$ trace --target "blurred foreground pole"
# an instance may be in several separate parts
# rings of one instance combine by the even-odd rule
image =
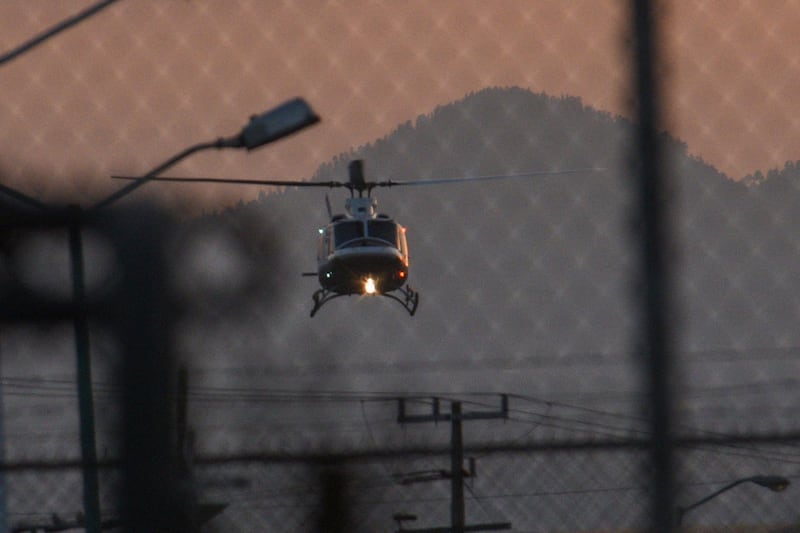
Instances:
[[[124,425],[123,436],[123,524],[126,531],[191,532],[193,528],[191,496],[180,483],[180,465],[174,443],[173,391],[172,386],[175,374],[172,350],[172,325],[175,319],[168,284],[165,242],[169,227],[169,219],[155,210],[138,208],[121,216],[115,214],[111,219],[111,228],[123,272],[122,287],[113,306],[118,328],[118,336],[122,350],[122,371]]]
[[[659,42],[654,7],[658,2],[646,0],[633,0],[631,5],[634,54],[634,76],[635,120],[638,126],[637,151],[634,155],[634,177],[639,185],[638,194],[641,254],[641,340],[641,348],[647,364],[647,389],[649,393],[649,416],[651,423],[652,441],[650,446],[651,480],[651,506],[652,531],[669,532],[673,530],[675,489],[673,452],[671,383],[673,375],[670,326],[671,308],[669,300],[668,251],[669,245],[663,171],[664,167],[659,147],[659,99],[657,46]]]
[[[349,481],[348,475],[340,468],[333,465],[329,465],[322,468],[319,475],[321,494],[319,517],[316,531],[322,533],[346,533],[352,530],[349,495],[348,489]]]
[[[86,533],[100,533],[102,521],[99,494],[99,481],[98,476],[91,363],[88,304],[85,286],[84,260],[82,238],[82,210],[76,206],[70,206],[69,211],[69,240],[74,311],[73,323],[76,347],[76,372],[78,387],[80,434],[83,480],[83,499],[86,524]]]
[[[462,406],[461,402],[453,401],[451,407],[451,464],[450,473],[452,477],[451,488],[451,533],[464,533],[466,520],[465,514],[464,495],[463,452],[462,411]]]
[[[8,518],[7,495],[6,471],[0,471],[0,531],[8,531],[9,522]],[[3,402],[3,396],[0,388],[0,464],[5,464],[5,430]],[[2,376],[2,353],[0,353],[0,376]]]

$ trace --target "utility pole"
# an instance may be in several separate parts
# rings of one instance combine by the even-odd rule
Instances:
[[[400,529],[405,533],[463,533],[475,531],[506,530],[512,528],[509,522],[467,525],[465,515],[464,490],[464,480],[465,474],[463,465],[464,455],[462,422],[467,420],[508,418],[508,399],[507,395],[501,395],[501,408],[497,411],[462,412],[462,403],[458,401],[451,401],[451,408],[449,413],[441,413],[439,398],[433,398],[432,410],[431,414],[407,414],[404,399],[398,399],[398,422],[402,424],[406,423],[451,422],[451,466],[450,471],[447,475],[451,481],[451,527],[428,528],[422,529]],[[474,466],[471,465],[470,472],[474,472]],[[425,480],[431,480],[436,478],[429,478]]]
[[[102,527],[96,445],[95,422],[91,362],[88,302],[85,285],[84,259],[82,233],[83,215],[81,208],[77,206],[69,206],[69,243],[73,292],[74,318],[73,318],[76,349],[77,368],[76,372],[78,392],[81,454],[82,460],[84,509],[87,533],[99,533]]]
[[[451,407],[451,500],[451,527],[453,533],[463,533],[465,525],[464,485],[463,466],[463,445],[462,422],[462,409],[461,402],[452,402]]]

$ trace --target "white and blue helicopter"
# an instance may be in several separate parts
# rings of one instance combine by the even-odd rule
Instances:
[[[314,316],[324,304],[337,297],[353,295],[380,295],[399,302],[412,317],[419,306],[419,293],[407,284],[409,273],[409,249],[406,235],[407,229],[388,215],[377,212],[377,201],[371,194],[374,188],[384,187],[436,185],[474,181],[487,181],[550,175],[599,171],[603,169],[586,169],[530,172],[526,173],[411,181],[365,181],[363,160],[352,160],[349,165],[349,181],[326,181],[322,182],[178,177],[152,177],[152,181],[194,182],[299,187],[346,188],[351,193],[345,202],[345,214],[333,214],[327,195],[326,202],[330,221],[319,232],[317,248],[317,271],[301,274],[317,278],[320,286],[312,295],[313,305],[310,315]]]

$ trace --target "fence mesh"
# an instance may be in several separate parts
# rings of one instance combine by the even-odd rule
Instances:
[[[520,532],[797,531],[798,397],[798,182],[795,59],[797,2],[670,2],[651,6],[656,26],[658,140],[667,239],[659,250],[669,290],[665,345],[646,346],[650,318],[640,303],[655,288],[639,266],[647,241],[639,197],[642,111],[652,95],[636,93],[634,52],[646,36],[634,24],[633,9],[649,2],[303,2],[52,2],[14,0],[0,4],[0,244],[2,455],[0,530],[401,531],[433,533],[508,529]],[[209,183],[148,183],[108,207],[101,202],[125,185],[110,176],[140,176],[188,146],[233,135],[254,115],[297,95],[306,99],[322,122],[256,151],[206,150],[181,160],[162,174],[175,177],[347,182],[350,161],[363,160],[367,181],[418,181],[491,176],[498,179],[372,189],[380,211],[408,228],[409,284],[421,297],[413,316],[388,297],[353,295],[325,302],[312,317],[318,234],[354,190]],[[676,367],[662,391],[653,385],[652,348]],[[18,45],[80,12],[74,25],[23,51]],[[659,513],[660,482],[671,477],[669,520]],[[665,449],[674,461],[666,477],[656,451]],[[675,410],[669,421],[654,410],[661,399]]]

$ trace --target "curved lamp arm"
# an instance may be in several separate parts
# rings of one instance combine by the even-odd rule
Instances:
[[[316,123],[321,119],[302,98],[296,98],[260,115],[254,115],[238,135],[209,142],[200,143],[185,149],[154,168],[146,174],[118,190],[92,207],[94,209],[102,208],[116,201],[151,180],[165,170],[192,154],[206,149],[243,148],[249,151],[289,135]]]
[[[677,524],[681,524],[684,515],[689,511],[706,503],[712,499],[740,484],[751,482],[763,487],[767,488],[775,492],[779,492],[785,489],[790,485],[790,481],[786,478],[781,476],[752,476],[734,481],[703,498],[687,506],[678,506],[676,512]]]

